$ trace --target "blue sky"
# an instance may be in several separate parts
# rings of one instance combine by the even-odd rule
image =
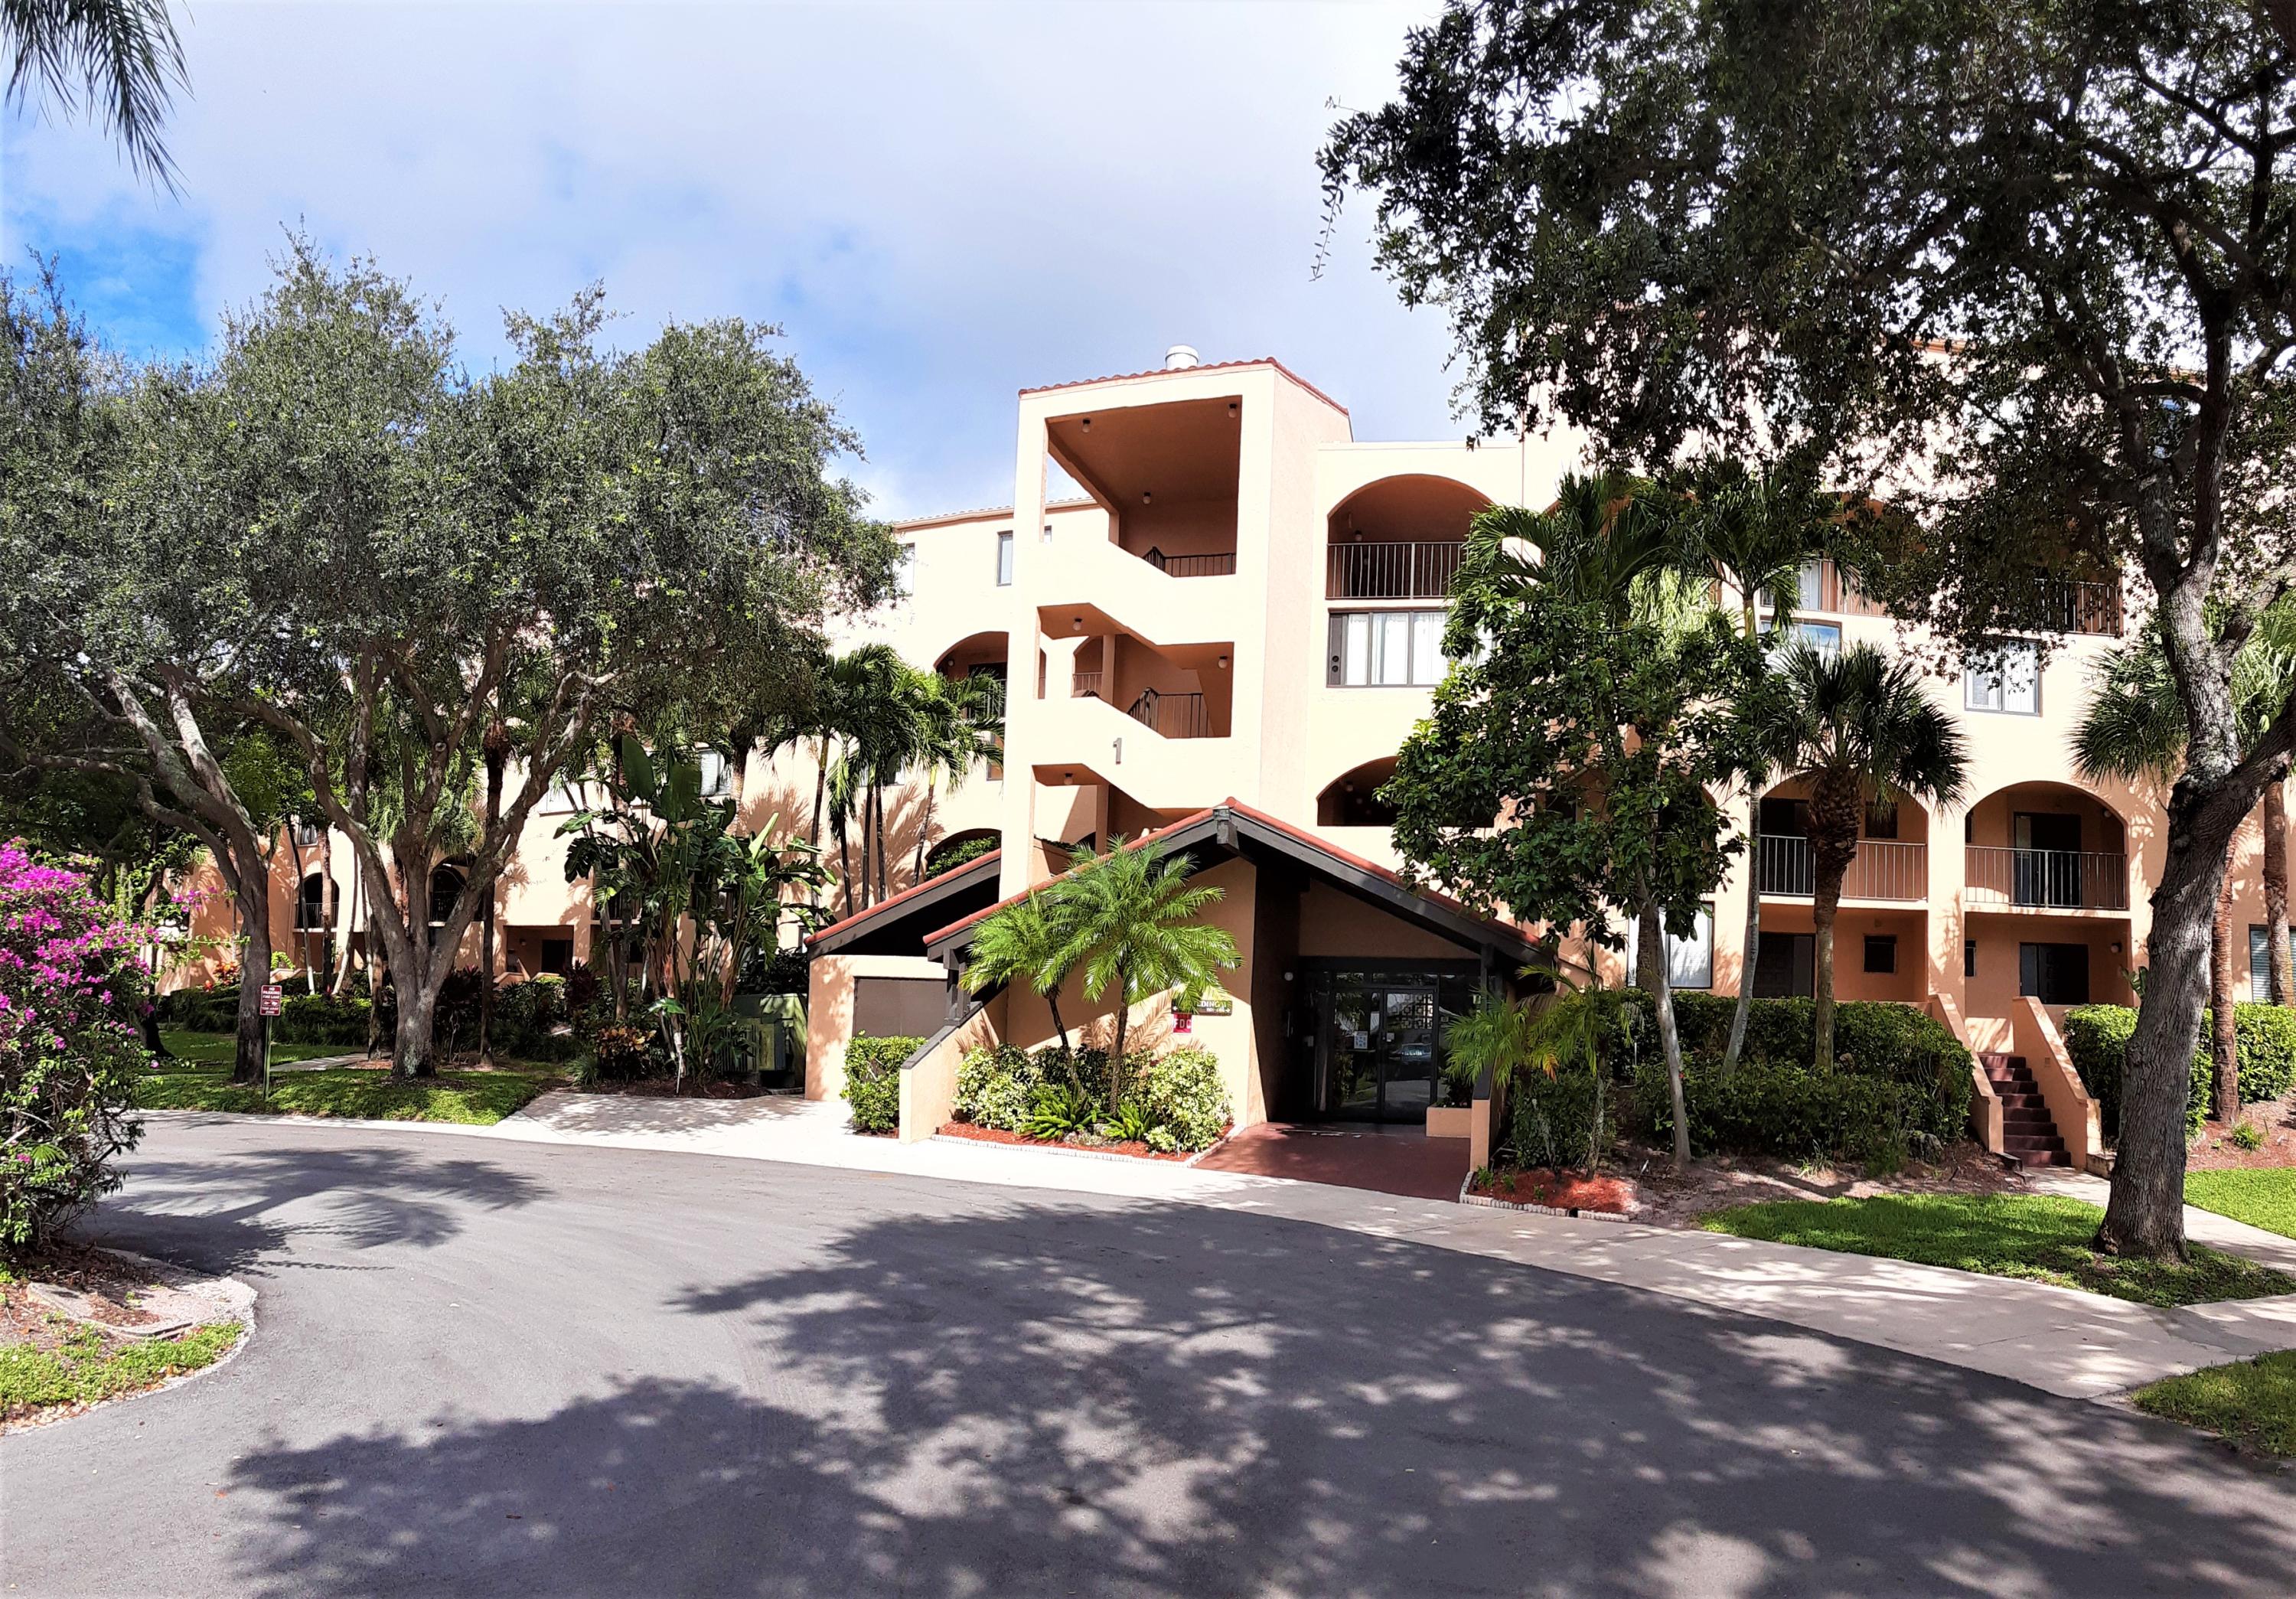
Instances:
[[[497,358],[501,308],[544,308],[602,279],[632,344],[668,318],[734,314],[783,325],[789,348],[867,441],[855,472],[889,516],[1002,502],[1010,497],[1016,389],[1157,365],[1168,344],[1192,342],[1210,360],[1274,354],[1352,408],[1357,438],[1456,437],[1440,315],[1406,312],[1369,264],[1367,207],[1349,210],[1324,279],[1311,282],[1321,209],[1313,153],[1334,111],[1385,99],[1406,27],[1431,13],[1435,0],[1404,3],[745,4],[260,4],[210,0],[180,17],[193,81],[169,128],[183,193],[160,194],[133,177],[96,129],[45,117],[36,102],[0,121],[0,252],[12,266],[53,252],[70,291],[113,340],[144,357],[200,353],[224,308],[258,294],[286,227],[300,226],[334,250],[366,252],[443,302],[476,366]]]

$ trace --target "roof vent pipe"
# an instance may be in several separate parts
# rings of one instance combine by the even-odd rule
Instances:
[[[1195,347],[1179,343],[1169,348],[1166,354],[1164,366],[1167,371],[1185,370],[1197,367],[1201,362]]]

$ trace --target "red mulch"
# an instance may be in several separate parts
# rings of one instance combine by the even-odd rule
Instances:
[[[1567,1210],[1595,1210],[1616,1214],[1631,1214],[1636,1208],[1633,1186],[1616,1177],[1557,1171],[1551,1168],[1494,1173],[1477,1186],[1476,1192],[1496,1200]]]
[[[945,1124],[938,1130],[943,1136],[997,1144],[1080,1150],[1118,1154],[1158,1160],[1184,1161],[1190,1158],[1184,1152],[1155,1151],[1141,1141],[1110,1143],[1038,1139],[1016,1132],[953,1121]]]
[[[2231,1142],[2222,1123],[2207,1122],[2201,1136],[2187,1147],[2187,1170],[2296,1167],[2296,1094],[2281,1100],[2243,1106],[2243,1120],[2261,1129],[2266,1135],[2264,1143],[2253,1151],[2243,1150]]]

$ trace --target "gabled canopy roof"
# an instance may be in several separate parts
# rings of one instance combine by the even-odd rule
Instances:
[[[1229,858],[1288,863],[1354,897],[1466,948],[1481,951],[1495,963],[1516,967],[1532,960],[1538,951],[1531,932],[1510,922],[1480,916],[1453,898],[1415,887],[1393,872],[1334,847],[1313,832],[1283,822],[1232,798],[1132,841],[1131,848],[1152,840],[1193,857],[1199,872]],[[923,936],[924,952],[949,966],[960,961],[977,925],[991,914],[1026,897],[1019,894],[981,907]]]
[[[942,924],[952,914],[964,915],[988,907],[995,899],[1002,850],[991,851],[915,885],[870,907],[814,932],[804,940],[808,954],[921,954],[925,932]]]

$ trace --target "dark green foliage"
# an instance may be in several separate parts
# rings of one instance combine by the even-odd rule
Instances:
[[[1020,1129],[1033,1138],[1061,1141],[1073,1135],[1093,1131],[1102,1114],[1098,1098],[1080,1087],[1066,1081],[1050,1080],[1041,1083],[1031,1095],[1029,1111]]]
[[[926,1042],[916,1037],[856,1037],[848,1042],[845,1058],[843,1096],[849,1105],[854,1130],[865,1133],[890,1133],[898,1130],[899,1116],[899,1079],[902,1064]]]
[[[979,858],[999,848],[999,840],[994,836],[983,835],[944,843],[932,850],[927,859],[924,875],[928,878],[937,876]]]
[[[2136,1029],[2136,1013],[2126,1006],[2095,1004],[2068,1009],[2061,1031],[2077,1074],[2098,1105],[2104,1131],[2117,1135],[2122,1102],[2122,1074],[2127,1048]],[[2296,1081],[2296,1012],[2267,1004],[2235,1004],[2234,1017],[2240,1098],[2244,1104],[2280,1099]],[[2188,1136],[2196,1136],[2205,1122],[2211,1095],[2212,1062],[2210,1053],[2212,1012],[2203,1010],[2192,1068],[2185,1117]]]
[[[1888,1167],[1934,1150],[1962,1133],[1968,1117],[1969,1083],[1965,1070],[1950,1078],[1942,1070],[1930,1082],[1898,1081],[1837,1066],[1830,1070],[1766,1060],[1745,1060],[1726,1075],[1713,1061],[1685,1066],[1685,1086],[1693,1152],[1701,1154],[1720,1151],[1798,1158],[1845,1158]],[[1671,1134],[1671,1113],[1664,1082],[1657,1073],[1645,1072],[1636,1084],[1638,1113],[1656,1133]]]
[[[1735,1000],[1704,993],[1676,993],[1677,1016],[1685,1057],[1685,1087],[1693,1148],[1800,1158],[1824,1154],[1892,1164],[1958,1136],[1967,1122],[1971,1057],[1943,1024],[1912,1006],[1888,1002],[1847,1002],[1836,1010],[1836,1066],[1830,1071],[1815,1067],[1814,1002],[1808,998],[1756,999],[1750,1007],[1744,1056],[1734,1072],[1719,1070]],[[1663,1081],[1654,1072],[1637,1074],[1637,1110],[1653,1130],[1670,1132],[1672,1124]],[[1647,1014],[1651,1002],[1637,990],[1626,990],[1627,1006]]]
[[[1517,1072],[1507,1092],[1507,1144],[1494,1164],[1525,1168],[1581,1168],[1587,1165],[1592,1137],[1595,1100],[1594,1080],[1588,1073],[1565,1070],[1551,1078],[1538,1070]],[[1664,1096],[1663,1073],[1647,1073]]]
[[[1067,1130],[1091,1132],[1108,1123],[1122,1124],[1127,1111],[1138,1111],[1139,1137],[1159,1150],[1191,1152],[1208,1147],[1226,1131],[1232,1115],[1215,1056],[1192,1046],[1158,1054],[1134,1051],[1127,1062],[1128,1092],[1114,1114],[1097,1108],[1105,1104],[1110,1076],[1106,1054],[1095,1048],[1066,1055],[1050,1046],[1031,1053],[1010,1045],[973,1050],[959,1065],[955,1111],[958,1119],[978,1126],[1043,1136],[1066,1136],[1037,1132],[1031,1121],[1040,1103],[1064,1109],[1077,1094],[1095,1109],[1092,1119]],[[1055,1099],[1045,1099],[1046,1090],[1057,1091]]]

